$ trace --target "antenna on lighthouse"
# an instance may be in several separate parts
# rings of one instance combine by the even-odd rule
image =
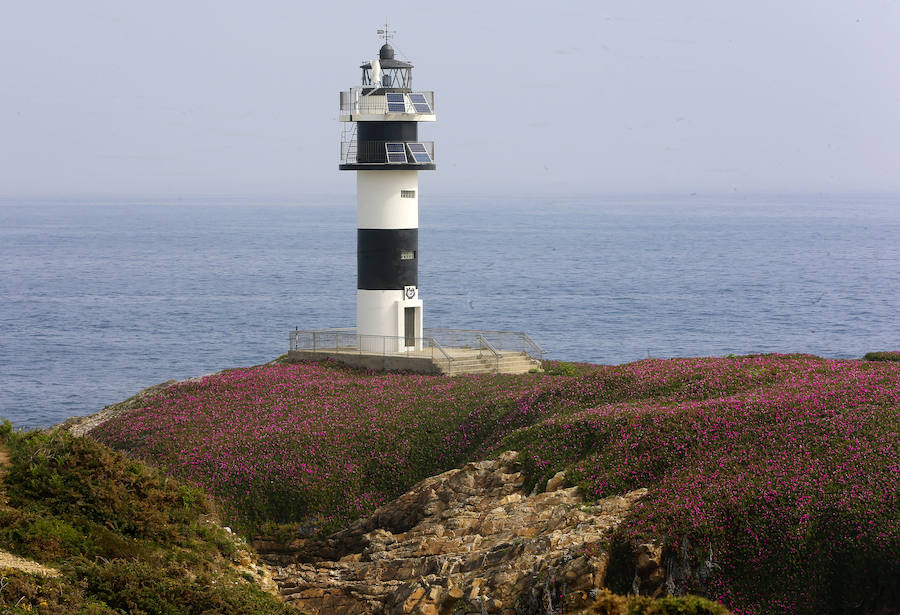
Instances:
[[[386,44],[389,44],[390,37],[396,35],[396,31],[390,30],[389,28],[389,24],[386,19],[386,21],[384,29],[378,29],[377,31],[378,35],[384,39]]]

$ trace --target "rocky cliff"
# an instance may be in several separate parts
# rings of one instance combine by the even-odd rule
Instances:
[[[422,481],[407,493],[326,540],[295,539],[287,545],[267,538],[256,539],[254,546],[275,569],[275,579],[285,600],[311,614],[355,615],[364,613],[433,615],[498,613],[506,615],[555,612],[564,601],[571,610],[586,606],[604,585],[609,556],[603,541],[644,494],[644,489],[585,505],[576,487],[564,488],[562,473],[550,480],[544,493],[523,493],[523,479],[517,453],[508,451],[495,460],[473,463]]]

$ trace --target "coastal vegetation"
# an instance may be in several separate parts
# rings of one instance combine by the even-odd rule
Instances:
[[[156,464],[187,482],[205,487],[221,504],[230,521],[250,531],[262,525],[284,524],[285,532],[326,533],[342,527],[408,489],[414,482],[470,460],[496,455],[505,450],[519,450],[531,485],[539,487],[559,471],[595,499],[644,486],[650,490],[609,546],[613,553],[627,551],[636,541],[660,541],[669,559],[688,571],[679,589],[717,599],[737,613],[824,613],[869,612],[898,603],[895,571],[900,569],[900,529],[897,484],[900,453],[900,365],[891,362],[828,360],[806,355],[767,355],[726,358],[647,360],[615,367],[548,363],[546,374],[446,377],[356,371],[330,363],[277,364],[230,371],[169,387],[147,398],[142,407],[107,422],[91,433],[100,440]],[[609,571],[609,584],[615,592],[629,591],[634,575],[625,557],[613,560],[626,563]]]
[[[7,421],[0,425],[0,613],[7,615],[124,615],[175,615],[190,614],[283,615],[303,613],[256,587],[268,573],[255,565],[245,542],[217,524],[213,502],[198,489],[171,478],[96,441],[63,433],[15,432]],[[696,597],[653,599],[641,597],[620,597],[605,591],[599,593],[590,613],[606,615],[729,615],[721,605]]]

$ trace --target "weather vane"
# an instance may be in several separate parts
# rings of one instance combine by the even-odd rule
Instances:
[[[384,38],[386,44],[389,44],[389,40],[391,36],[396,35],[396,31],[389,30],[389,25],[386,19],[386,21],[384,29],[378,29],[377,31],[378,35]]]

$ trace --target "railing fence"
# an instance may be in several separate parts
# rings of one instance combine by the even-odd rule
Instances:
[[[309,330],[299,330],[289,331],[290,350],[295,351],[309,350],[314,351],[329,351],[349,353],[419,357],[440,361],[453,362],[453,357],[434,340],[428,337],[384,336],[357,334],[353,328],[343,329]]]
[[[445,346],[453,348],[486,348],[485,341],[498,352],[522,352],[537,360],[543,360],[543,349],[537,344],[524,332],[435,328],[425,328],[424,334],[433,338]]]
[[[290,351],[304,350],[346,352],[365,354],[419,356],[449,362],[454,361],[450,349],[471,349],[486,352],[494,357],[498,364],[502,352],[521,352],[534,359],[543,360],[543,349],[524,332],[429,328],[424,329],[424,336],[414,338],[414,344],[409,345],[410,338],[402,336],[359,335],[354,328],[315,330],[295,330],[290,332]]]

